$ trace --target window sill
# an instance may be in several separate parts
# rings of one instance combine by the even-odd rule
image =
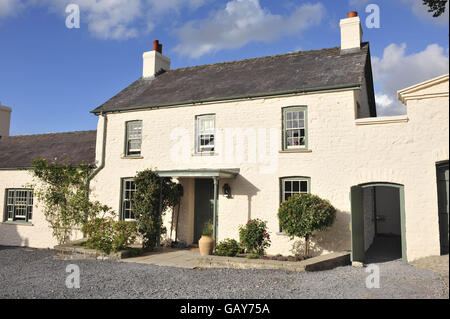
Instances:
[[[355,121],[355,125],[359,126],[366,125],[374,125],[385,124],[400,123],[404,123],[409,121],[409,119],[407,115],[400,115],[398,116],[392,116],[376,117],[356,119]]]
[[[145,157],[141,156],[122,156],[121,159],[142,159]]]
[[[213,156],[218,156],[218,153],[210,152],[208,153],[194,153],[190,155],[195,156],[199,156],[201,157],[206,156],[204,157]]]
[[[288,234],[284,232],[277,232],[276,235],[281,236],[288,236]]]
[[[6,222],[2,222],[1,224],[6,225],[11,225],[28,226],[35,226],[30,222],[22,222],[8,221],[4,221]]]
[[[289,149],[285,150],[280,150],[279,153],[310,153],[313,151],[310,149]]]

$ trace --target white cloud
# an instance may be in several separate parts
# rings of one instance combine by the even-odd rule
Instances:
[[[173,10],[178,11],[183,8],[186,7],[192,10],[194,10],[204,5],[207,0],[145,0],[151,7],[153,12],[157,14],[162,13],[168,12]]]
[[[58,14],[65,18],[66,14],[65,9],[68,4],[76,4],[80,6],[81,20],[81,26],[86,25],[93,36],[104,39],[124,39],[133,38],[151,30],[155,24],[161,20],[163,15],[179,12],[184,8],[195,10],[205,4],[207,0],[0,0],[0,18],[13,15],[26,7],[37,6],[43,6],[48,8],[51,13]]]
[[[406,113],[406,109],[404,105],[398,101],[393,99],[389,96],[385,94],[375,94],[375,97],[377,109],[377,115],[380,116],[387,116],[404,114]]]
[[[9,16],[13,16],[15,15],[23,9],[25,5],[24,4],[21,0],[0,0],[0,18],[4,18]]]
[[[404,0],[402,1],[410,5],[413,12],[418,18],[424,21],[431,22],[440,25],[448,25],[449,23],[449,4],[447,1],[445,12],[440,16],[436,18],[434,18],[432,13],[428,11],[429,7],[426,5],[424,5],[422,0]]]
[[[252,41],[270,42],[281,36],[295,34],[313,25],[318,25],[321,21],[325,10],[322,4],[305,4],[295,8],[289,16],[275,15],[260,6],[259,0],[231,0],[226,5],[225,9],[212,13],[208,19],[191,21],[187,23],[182,27],[175,31],[181,43],[174,50],[181,54],[196,58],[208,53],[215,52],[224,49],[238,48]]]
[[[360,8],[364,6],[370,2],[372,0],[349,0],[349,7],[358,8]]]
[[[410,86],[443,74],[448,73],[449,65],[448,51],[436,44],[429,45],[422,51],[408,55],[406,55],[406,44],[396,45],[398,44],[391,44],[384,49],[383,58],[373,57],[372,61],[374,81],[380,85],[381,92],[377,92],[376,99],[379,116],[390,115],[404,114],[405,109],[397,98],[397,91]]]

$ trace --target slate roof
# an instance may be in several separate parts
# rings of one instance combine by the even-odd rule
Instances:
[[[169,70],[153,78],[141,78],[136,81],[106,102],[91,112],[95,113],[127,110],[163,106],[189,104],[197,102],[202,102],[224,100],[236,98],[275,95],[285,93],[304,92],[330,88],[357,86],[362,85],[365,74],[367,76],[369,98],[375,111],[375,105],[370,60],[369,43],[362,43],[362,49],[342,54],[340,47],[309,51],[303,51],[280,55],[249,59],[238,61],[205,65]]]
[[[67,159],[70,164],[77,164],[84,162],[93,165],[95,164],[96,131],[79,131],[75,132],[30,135],[3,137],[0,140],[0,169],[10,169],[30,168],[34,159],[39,158],[44,158],[52,162],[64,163]]]

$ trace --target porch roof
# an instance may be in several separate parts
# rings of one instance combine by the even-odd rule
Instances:
[[[204,178],[212,177],[227,178],[235,178],[239,173],[241,169],[185,169],[177,170],[164,170],[155,172],[162,177],[183,177]]]

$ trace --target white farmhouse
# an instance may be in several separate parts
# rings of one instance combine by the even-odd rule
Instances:
[[[267,220],[272,242],[268,253],[290,255],[302,249],[302,238],[291,240],[279,227],[277,213],[280,203],[295,193],[310,192],[329,200],[338,210],[335,224],[328,230],[312,237],[314,255],[351,249],[353,261],[365,261],[368,249],[375,249],[382,258],[402,258],[406,262],[422,257],[448,252],[448,175],[449,141],[448,74],[401,91],[398,97],[407,105],[407,115],[377,118],[375,104],[369,45],[362,41],[362,29],[357,14],[352,11],[346,19],[341,20],[341,43],[339,47],[170,70],[170,59],[162,55],[162,46],[155,40],[154,50],[143,54],[143,76],[92,112],[99,117],[96,140],[95,160],[97,173],[90,183],[92,198],[112,207],[125,221],[135,218],[129,201],[134,188],[133,178],[140,170],[153,169],[161,176],[173,178],[183,185],[184,192],[180,206],[178,239],[194,246],[198,242],[204,222],[213,220],[216,239],[238,238],[238,227],[252,217]],[[48,228],[33,229],[36,211],[31,222],[19,220],[8,213],[9,189],[22,188],[21,183],[27,180],[18,169],[3,167],[9,159],[2,154],[7,140],[0,140],[0,202],[5,203],[5,209],[0,211],[4,223],[0,225],[0,245],[12,244],[5,232],[12,224],[21,239],[16,244],[43,247],[54,245],[52,241],[35,239],[33,233],[52,234]],[[168,213],[165,222],[169,228],[172,216]]]

